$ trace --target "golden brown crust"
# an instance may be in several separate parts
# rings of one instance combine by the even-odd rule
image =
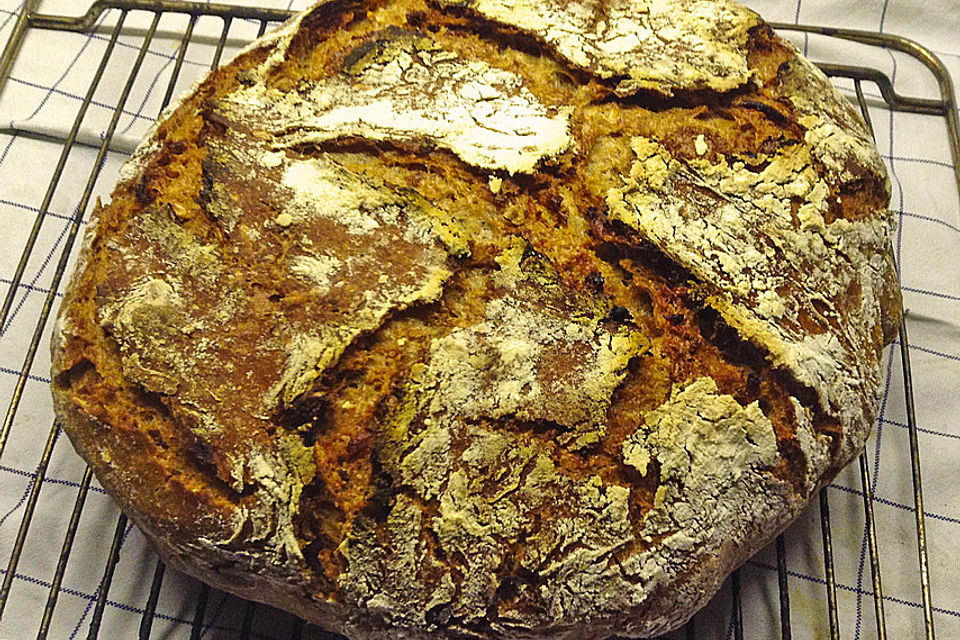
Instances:
[[[53,342],[53,393],[58,414],[77,449],[169,563],[221,588],[280,607],[333,630],[368,638],[647,636],[678,626],[709,598],[725,575],[786,526],[812,496],[862,446],[875,412],[882,349],[899,317],[899,296],[889,250],[888,179],[859,119],[822,75],[748,11],[726,1],[519,3],[506,0],[394,0],[381,2],[329,2],[302,14],[202,82],[162,120],[125,169],[109,205],[96,211],[60,313]]]

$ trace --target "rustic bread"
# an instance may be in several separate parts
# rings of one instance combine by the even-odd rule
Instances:
[[[329,1],[301,14],[201,82],[162,119],[125,168],[108,206],[96,208],[53,338],[53,394],[59,417],[75,446],[169,564],[225,590],[282,608],[351,638],[589,638],[657,635],[681,624],[709,599],[725,576],[785,527],[817,490],[860,450],[876,413],[883,349],[899,319],[899,295],[889,247],[888,180],[861,120],[821,73],[749,11],[727,0],[603,1],[426,0]]]

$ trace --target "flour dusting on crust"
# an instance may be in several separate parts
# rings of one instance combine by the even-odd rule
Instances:
[[[440,0],[444,5],[468,7],[484,17],[525,31],[543,40],[571,63],[603,78],[617,80],[617,92],[624,95],[643,89],[653,90],[669,96],[676,90],[707,89],[726,91],[742,86],[750,80],[745,46],[749,29],[759,24],[756,14],[733,2],[702,0],[677,0],[670,2],[659,0],[617,0],[605,3],[594,0],[547,0],[531,3],[520,0]]]
[[[821,409],[836,417],[843,426],[842,456],[849,457],[861,444],[871,422],[863,419],[875,411],[882,364],[878,353],[863,347],[874,342],[882,321],[879,300],[893,269],[888,252],[889,228],[883,215],[862,220],[836,219],[828,224],[830,185],[816,172],[812,148],[795,144],[755,158],[674,158],[660,143],[638,137],[632,142],[636,158],[626,187],[611,189],[606,198],[611,216],[637,230],[704,283],[712,294],[711,303],[740,334],[765,349],[774,365],[783,367],[818,395]]]
[[[569,108],[550,109],[542,104],[523,85],[520,76],[478,61],[466,61],[440,48],[427,38],[408,32],[395,31],[376,42],[369,50],[357,50],[358,57],[341,74],[294,91],[282,91],[259,84],[239,89],[220,101],[219,109],[231,119],[257,121],[258,126],[273,136],[275,149],[357,136],[371,140],[430,143],[449,150],[471,165],[515,173],[531,173],[540,162],[568,150],[573,144],[569,129]]]

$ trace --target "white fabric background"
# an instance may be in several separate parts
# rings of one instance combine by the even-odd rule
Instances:
[[[894,192],[891,205],[898,216],[897,248],[909,325],[923,468],[926,519],[937,638],[960,638],[960,587],[955,579],[960,555],[960,501],[956,473],[960,440],[960,209],[943,118],[889,112],[867,84],[878,145],[891,171]],[[107,41],[115,13],[92,35],[31,31],[0,101],[0,212],[0,290],[5,291],[59,155],[61,144],[37,139],[37,134],[62,135],[69,129]],[[92,168],[98,146],[149,21],[149,15],[133,14],[92,104],[45,221],[9,322],[0,333],[0,399],[5,410],[14,387],[73,213]],[[883,574],[888,638],[923,638],[908,442],[898,353],[890,352],[885,402],[867,451],[873,477]],[[772,21],[801,22],[887,32],[914,38],[934,51],[960,80],[960,0],[869,0],[747,0],[747,4]],[[84,467],[64,437],[55,447],[0,630],[1,639],[34,637]],[[30,374],[0,467],[0,561],[8,559],[53,416],[48,391],[48,342],[44,337]],[[850,467],[828,488],[839,590],[841,638],[876,638],[869,564],[865,551],[859,473]],[[117,508],[94,482],[59,598],[49,638],[85,637],[116,518]],[[115,142],[99,174],[95,194],[107,194],[126,155],[157,115],[186,17],[165,17],[120,119]],[[828,638],[818,506],[813,505],[786,534],[794,639]],[[135,638],[156,561],[140,533],[128,529],[104,618],[102,638]],[[802,37],[793,39],[816,60],[868,64],[886,71],[902,94],[936,97],[936,85],[926,68],[908,57],[853,44]],[[780,637],[774,552],[768,548],[743,569],[744,617],[748,638]],[[191,580],[168,571],[157,612],[153,638],[188,638],[198,586]],[[209,18],[199,23],[196,34],[210,36],[190,45],[176,93],[186,89],[210,61],[221,23]],[[244,605],[215,592],[211,594],[204,638],[236,638]],[[726,587],[697,622],[697,638],[730,638],[729,591]],[[287,638],[293,622],[289,616],[258,607],[253,637]],[[21,4],[14,0],[0,0],[0,42],[6,42]],[[257,24],[236,21],[224,59],[256,34]],[[86,8],[87,1],[51,0],[41,5],[44,12],[74,14]],[[285,0],[249,4],[286,8]]]

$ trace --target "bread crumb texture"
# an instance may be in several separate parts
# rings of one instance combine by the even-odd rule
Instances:
[[[889,249],[888,179],[861,120],[821,73],[749,11],[728,1],[331,0],[297,16],[203,80],[165,114],[125,167],[109,204],[97,206],[58,318],[52,347],[54,404],[76,448],[170,564],[228,591],[284,608],[329,629],[358,638],[586,638],[658,635],[679,626],[710,598],[726,575],[786,526],[823,484],[860,450],[874,418],[880,385],[881,352],[899,318],[899,295]]]

